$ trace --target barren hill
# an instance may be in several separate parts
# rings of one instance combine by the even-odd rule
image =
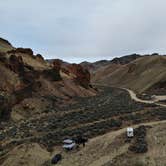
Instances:
[[[154,55],[150,56],[144,56],[140,58],[130,62],[131,63],[119,65],[113,64],[108,65],[104,70],[101,68],[95,73],[93,78],[93,82],[103,84],[105,84],[118,87],[128,88],[140,93],[150,90],[154,90],[157,89],[157,91],[165,90],[166,72],[166,57],[164,56],[157,55]]]

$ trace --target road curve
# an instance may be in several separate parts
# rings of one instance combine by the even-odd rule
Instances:
[[[149,104],[155,104],[162,107],[166,107],[166,104],[161,104],[156,102],[159,100],[143,100],[137,97],[135,92],[133,92],[133,91],[126,88],[121,88],[127,91],[130,95],[131,98],[137,102],[139,102]]]
[[[166,107],[166,104],[156,103],[159,102],[160,100],[163,101],[161,100],[166,100],[166,95],[164,96],[158,96],[154,95],[155,99],[153,100],[143,100],[137,97],[135,92],[129,89],[125,88],[122,88],[118,87],[121,89],[126,90],[129,94],[131,98],[132,99],[137,102],[139,102],[149,104],[154,104],[162,107]],[[115,86],[111,86],[107,84],[102,84],[104,85],[100,84],[94,84],[92,85],[101,86],[106,86],[110,87],[119,88]]]
[[[145,100],[139,99],[133,91],[125,88],[121,88],[127,91],[130,95],[130,97],[134,100],[138,102],[147,103],[151,104],[156,103],[152,100]]]

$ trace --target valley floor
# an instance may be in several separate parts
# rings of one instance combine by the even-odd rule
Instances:
[[[139,166],[137,165],[144,166],[165,166],[166,162],[166,120],[163,121],[144,123],[132,126],[135,128],[141,125],[148,126],[147,138],[148,144],[148,153],[138,154],[133,153],[128,150],[130,143],[125,142],[126,128],[115,131],[90,139],[84,148],[80,146],[80,149],[69,152],[62,151],[62,148],[58,146],[55,146],[53,151],[54,152],[50,153],[45,149],[37,144],[24,144],[14,149],[8,154],[8,159],[1,165],[6,166],[12,165],[13,166],[23,166],[21,165],[30,166],[46,166],[50,165],[49,162],[53,155],[57,153],[61,153],[63,157],[62,161],[60,161],[56,166],[123,166]]]
[[[1,145],[0,154],[0,165],[7,165],[11,162],[13,166],[19,165],[20,161],[24,165],[36,166],[51,158],[51,156],[62,150],[59,146],[64,138],[68,137],[72,137],[80,134],[85,136],[91,138],[87,146],[78,152],[64,153],[64,158],[60,164],[63,166],[84,166],[82,165],[91,166],[99,165],[102,166],[106,163],[109,166],[109,162],[117,155],[121,157],[121,154],[128,153],[128,144],[124,143],[120,135],[125,131],[126,126],[135,125],[145,123],[149,123],[149,125],[153,125],[162,122],[165,127],[166,114],[165,107],[151,103],[143,103],[132,100],[129,94],[126,90],[110,87],[106,87],[100,86],[98,95],[97,96],[82,98],[76,98],[77,103],[71,105],[58,111],[51,110],[34,117],[30,117],[26,120],[22,120],[17,122],[1,123],[0,138]],[[53,151],[52,154],[46,150]],[[39,164],[36,158],[39,158]],[[21,160],[25,158],[25,160]]]
[[[58,165],[61,166],[86,166],[84,165],[91,166],[110,166],[114,165],[118,166],[122,166],[122,163],[117,161],[116,158],[120,156],[120,160],[119,158],[117,159],[121,161],[124,160],[123,162],[123,166],[134,166],[138,163],[142,163],[142,166],[164,166],[165,163],[166,165],[166,158],[165,160],[166,154],[166,121],[161,121],[157,122],[143,123],[141,124],[132,126],[135,128],[141,125],[149,126],[153,126],[152,127],[148,132],[147,138],[149,143],[149,150],[147,154],[134,154],[130,152],[129,152],[128,148],[130,144],[131,143],[125,143],[125,138],[126,128],[121,129],[116,131],[105,134],[106,135],[99,136],[90,140],[86,147],[81,149],[79,152],[68,154],[64,153],[64,160]],[[132,160],[131,163],[130,163],[126,161]],[[126,155],[126,158],[123,156]]]

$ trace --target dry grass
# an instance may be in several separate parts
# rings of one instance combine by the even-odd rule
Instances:
[[[50,155],[50,153],[45,150],[45,149],[41,147],[37,144],[33,143],[35,144],[23,144],[15,148],[10,152],[8,154],[6,157],[7,157],[7,161],[6,159],[2,166],[41,166],[41,164],[45,161],[49,159]]]

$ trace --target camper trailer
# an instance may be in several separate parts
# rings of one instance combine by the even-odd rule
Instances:
[[[132,127],[128,127],[127,130],[127,137],[131,138],[132,137],[134,136],[134,131]]]

